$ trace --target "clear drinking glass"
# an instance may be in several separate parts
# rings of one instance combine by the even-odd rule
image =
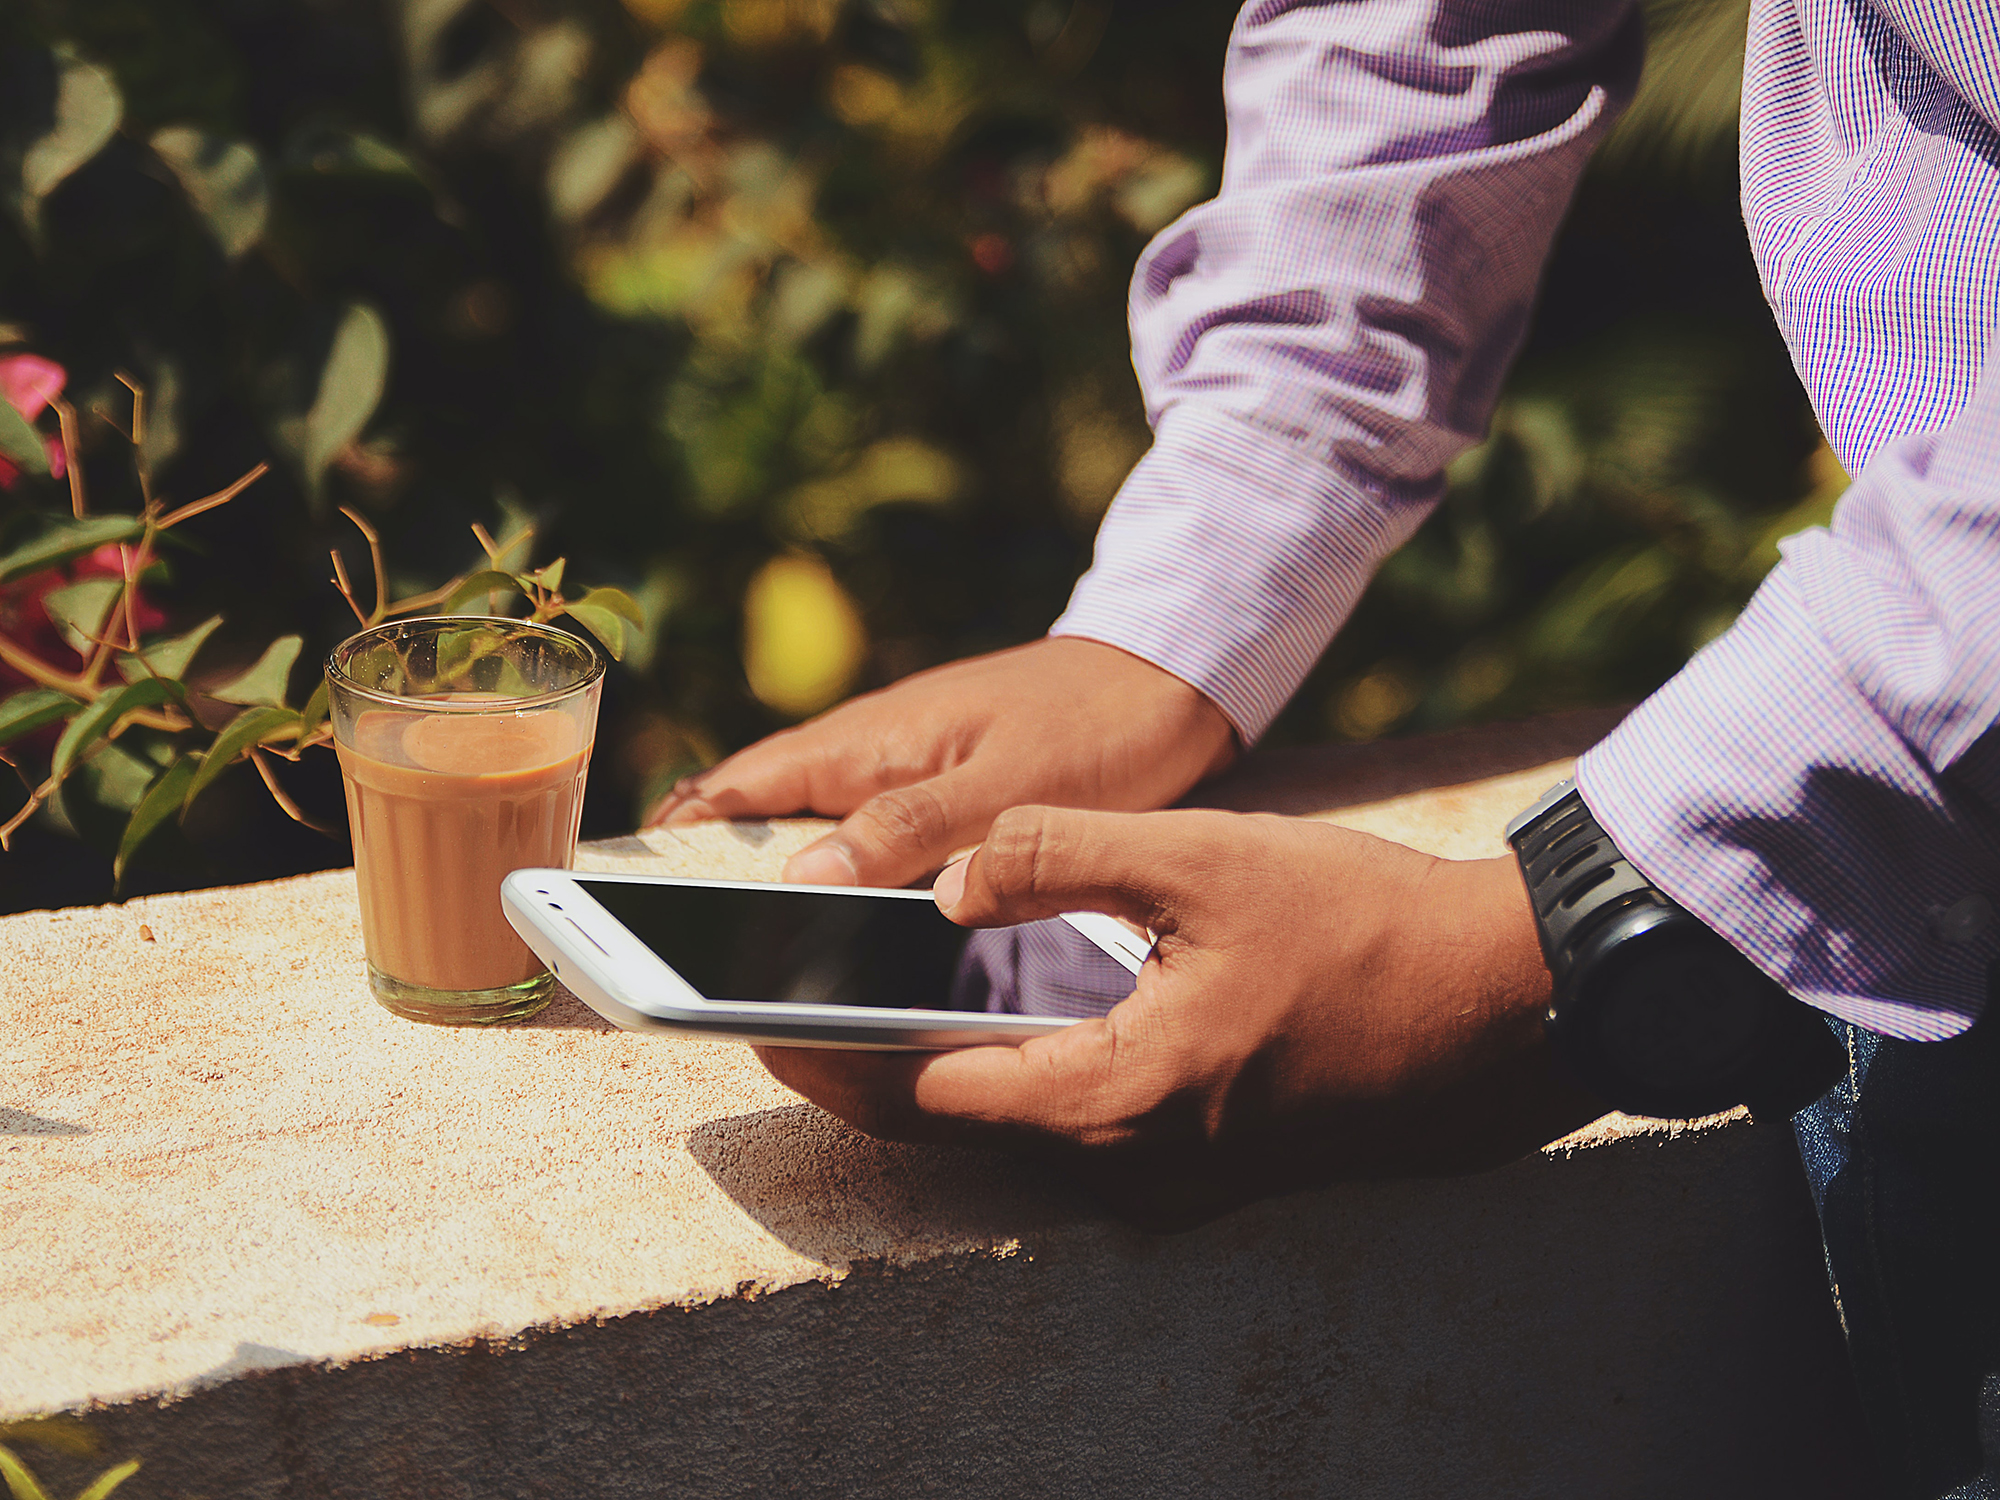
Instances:
[[[444,1025],[491,1024],[526,1019],[548,1004],[554,980],[506,922],[498,895],[504,875],[523,867],[567,867],[573,858],[605,664],[590,644],[561,630],[508,618],[452,617],[400,620],[362,631],[335,648],[326,662],[330,714],[349,809],[370,984],[379,1002],[400,1016]]]

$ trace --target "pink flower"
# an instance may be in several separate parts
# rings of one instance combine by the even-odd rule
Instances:
[[[37,355],[20,354],[0,358],[0,392],[29,423],[34,423],[43,411],[62,391],[66,382],[66,373],[61,365]],[[66,469],[65,454],[59,438],[45,437],[51,473],[55,477],[63,477]],[[12,488],[19,476],[19,466],[0,455],[0,488]]]

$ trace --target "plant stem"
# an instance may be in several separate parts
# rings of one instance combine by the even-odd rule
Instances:
[[[71,493],[73,516],[81,520],[87,513],[87,504],[84,476],[79,454],[79,441],[74,407],[68,401],[58,397],[51,402],[58,415],[62,447],[64,451],[66,473]]]
[[[227,487],[161,515],[157,523],[157,529],[164,530],[228,502],[269,471],[269,464],[261,462]]]
[[[0,852],[10,851],[10,839],[34,814],[55,790],[57,784],[51,778],[31,791],[27,802],[0,827]]]
[[[387,594],[386,573],[379,533],[352,509],[342,505],[340,512],[359,529],[368,543],[375,586],[375,603],[373,611],[362,621],[366,627],[380,623],[387,615]]]
[[[0,661],[42,686],[73,696],[87,698],[92,694],[81,674],[68,673],[45,662],[38,656],[5,635],[0,633]]]
[[[284,813],[302,825],[329,837],[334,835],[333,829],[309,817],[278,784],[261,748],[253,747],[248,754],[272,798]]]

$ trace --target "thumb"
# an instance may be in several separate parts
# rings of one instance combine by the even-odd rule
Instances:
[[[969,767],[958,767],[929,779],[875,795],[855,810],[832,833],[794,855],[785,866],[784,879],[799,883],[901,887],[937,869],[956,850],[979,840],[995,808],[987,776]]]
[[[1001,813],[972,859],[940,879],[937,897],[946,915],[962,925],[986,927],[1012,925],[1082,909],[1110,913],[1161,933],[1177,930],[1186,904],[1186,883],[1180,876],[1207,815],[1183,813],[1109,813],[1046,807],[1022,807]]]

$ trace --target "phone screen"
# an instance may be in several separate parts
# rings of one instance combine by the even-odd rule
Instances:
[[[947,920],[931,901],[803,891],[777,886],[741,889],[593,880],[575,875],[575,882],[706,999],[948,1010],[985,1010],[987,991],[977,964],[966,961],[974,933]]]

